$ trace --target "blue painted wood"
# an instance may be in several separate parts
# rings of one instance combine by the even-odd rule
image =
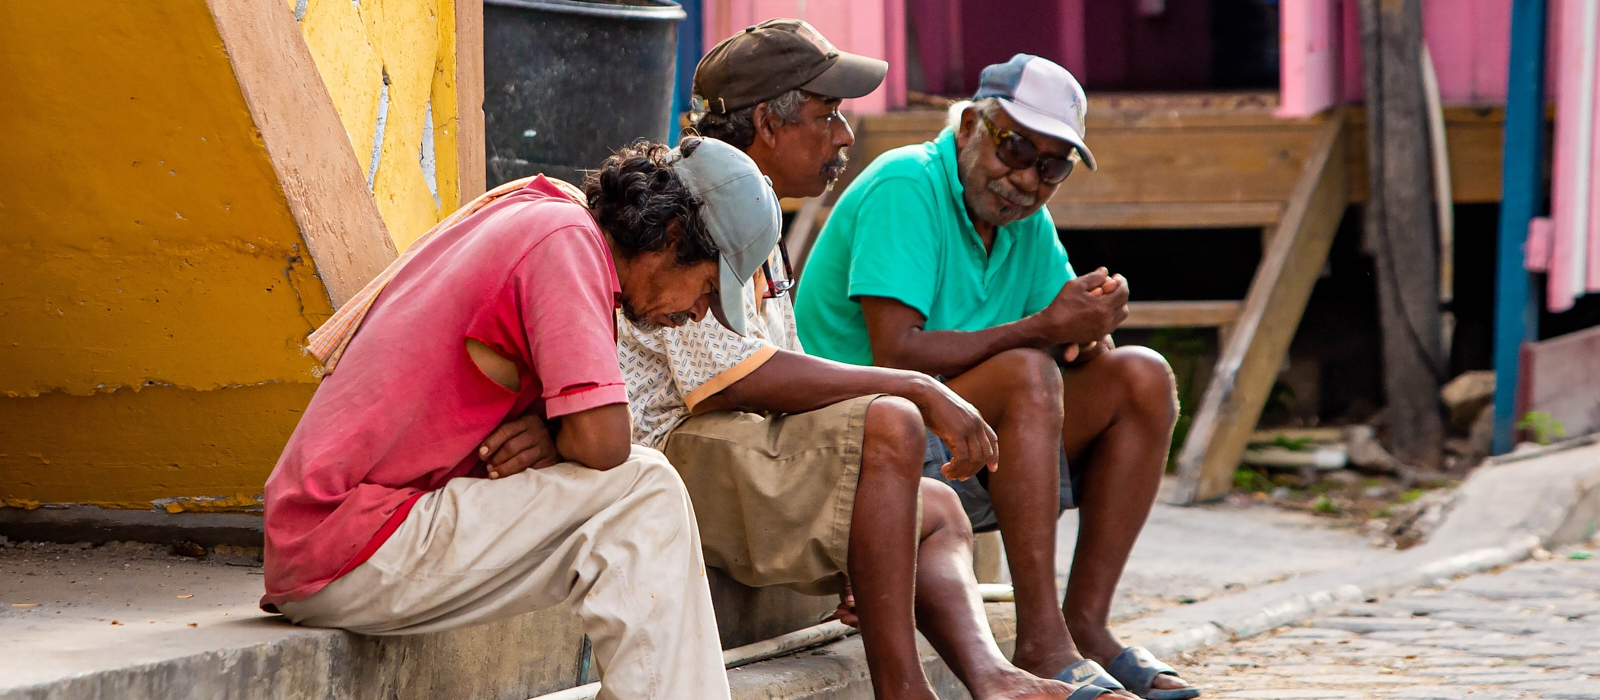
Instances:
[[[1531,297],[1529,273],[1525,269],[1523,248],[1530,220],[1539,213],[1546,195],[1543,190],[1544,157],[1545,65],[1547,14],[1547,0],[1513,0],[1503,167],[1503,194],[1499,226],[1496,283],[1494,365],[1496,373],[1494,453],[1502,454],[1513,449],[1515,400],[1520,376],[1520,345],[1536,339],[1537,312]]]
[[[704,53],[703,30],[703,0],[677,0],[688,16],[678,26],[677,62],[675,84],[673,121],[669,132],[675,135],[678,131],[678,116],[689,110],[692,95],[694,70]]]

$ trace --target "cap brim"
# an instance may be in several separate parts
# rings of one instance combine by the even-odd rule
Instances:
[[[1078,150],[1085,164],[1092,171],[1097,169],[1095,158],[1079,133],[1068,124],[1052,116],[1005,98],[998,98],[998,102],[1010,117],[1023,127],[1039,133],[1066,141]]]
[[[712,298],[711,310],[715,318],[725,327],[741,336],[747,335],[745,320],[744,295],[744,282],[730,267],[726,261],[719,256],[718,264],[719,272],[719,293]]]
[[[862,97],[871,93],[881,85],[889,68],[887,62],[841,51],[834,64],[812,80],[800,86],[800,89],[823,96],[844,99]]]

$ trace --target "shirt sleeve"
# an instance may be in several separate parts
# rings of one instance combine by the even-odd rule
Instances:
[[[581,226],[570,226],[551,233],[531,250],[513,272],[529,355],[527,362],[542,385],[547,417],[553,418],[612,404],[627,403],[626,390],[617,360],[614,312],[613,276],[609,255],[597,231]]]
[[[764,338],[738,335],[725,327],[709,314],[699,322],[692,322],[676,328],[664,328],[651,332],[653,344],[662,347],[673,382],[687,409],[693,412],[698,404],[746,376],[776,354],[778,348]]]
[[[1032,256],[1036,262],[1032,288],[1030,289],[1023,315],[1030,316],[1041,311],[1051,303],[1065,284],[1076,276],[1049,212],[1045,208],[1037,218],[1037,226],[1033,234],[1036,240],[1041,241],[1037,254]]]
[[[909,178],[891,178],[879,182],[864,198],[857,211],[850,254],[847,294],[852,299],[867,296],[890,298],[910,306],[925,317],[929,316],[936,289],[941,240],[934,227],[933,206],[925,186]]]

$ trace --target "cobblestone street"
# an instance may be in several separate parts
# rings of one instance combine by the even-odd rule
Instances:
[[[1188,680],[1207,689],[1206,697],[1282,699],[1345,698],[1402,698],[1408,700],[1471,698],[1600,698],[1600,561],[1593,548],[1564,550],[1543,561],[1531,561],[1494,572],[1451,581],[1385,601],[1356,606],[1335,617],[1327,617],[1258,638],[1198,652],[1181,667]]]

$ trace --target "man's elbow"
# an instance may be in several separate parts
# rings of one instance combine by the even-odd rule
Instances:
[[[626,404],[615,404],[592,409],[564,417],[557,438],[557,447],[564,459],[597,470],[607,470],[620,465],[628,460],[631,454],[631,428]]]
[[[572,460],[592,469],[604,471],[620,466],[631,457],[631,446],[627,441],[607,440],[598,444],[576,450],[581,453],[569,456]]]

